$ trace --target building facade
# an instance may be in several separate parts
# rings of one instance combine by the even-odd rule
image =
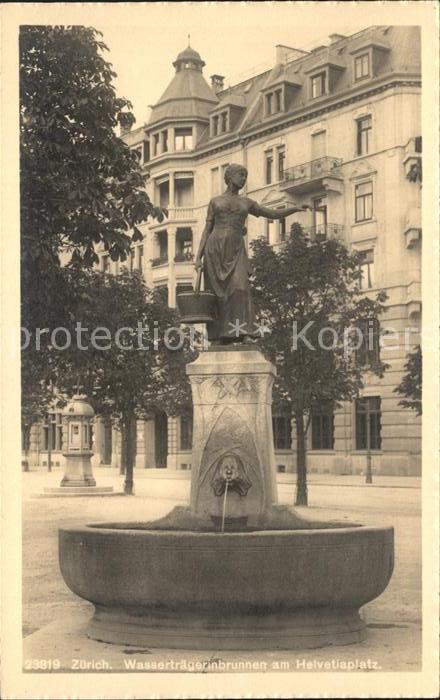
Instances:
[[[210,83],[204,78],[202,57],[190,47],[180,53],[173,64],[175,74],[144,126],[122,134],[127,145],[138,152],[143,169],[148,173],[147,188],[152,202],[168,209],[168,217],[162,224],[154,221],[143,226],[144,240],[134,246],[128,265],[143,272],[147,285],[166,289],[170,306],[175,306],[177,292],[192,287],[195,256],[204,225],[209,199],[222,191],[224,170],[231,163],[242,163],[249,171],[245,194],[268,207],[283,207],[287,201],[310,205],[311,210],[274,222],[249,217],[247,243],[258,236],[264,236],[277,247],[296,220],[315,238],[337,237],[353,250],[363,253],[362,286],[367,295],[384,288],[389,296],[381,323],[394,331],[394,349],[381,348],[381,358],[390,365],[382,379],[367,375],[361,398],[333,412],[324,404],[317,406],[308,430],[308,471],[346,474],[365,472],[368,441],[375,473],[383,474],[416,475],[420,473],[421,425],[415,413],[399,406],[399,397],[392,391],[400,382],[407,353],[418,343],[421,320],[421,90],[420,37],[418,27],[375,26],[349,36],[331,35],[328,43],[309,52],[277,45],[274,67],[225,90],[222,75],[211,75]],[[189,469],[191,465],[192,415],[170,418],[163,414],[150,421],[138,423],[137,468]],[[278,471],[295,472],[293,434],[290,415],[275,415],[273,428]],[[98,422],[95,429],[95,462],[103,464],[119,464],[119,433]],[[100,251],[101,269],[117,274],[121,266]],[[35,430],[44,449],[49,438],[46,426]],[[55,428],[52,446],[57,451],[57,416],[52,417]]]

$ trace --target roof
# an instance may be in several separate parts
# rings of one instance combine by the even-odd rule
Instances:
[[[201,70],[204,64],[198,52],[189,47],[180,53],[173,65],[177,68],[176,73],[157,103],[153,106],[148,126],[166,119],[193,118],[197,117],[207,119],[209,110],[218,103],[218,98],[205,79]],[[200,64],[198,68],[180,66],[187,61]]]
[[[180,63],[178,62],[192,61],[200,63],[204,66],[205,64],[201,57],[199,53],[192,48],[189,45],[186,49],[179,53],[173,65]]]
[[[93,409],[87,401],[87,396],[79,394],[75,394],[71,400],[67,404],[63,411],[63,415],[74,416],[82,416],[93,417],[95,414]]]

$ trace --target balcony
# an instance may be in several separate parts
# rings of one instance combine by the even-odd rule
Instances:
[[[168,221],[189,221],[195,219],[194,207],[175,207],[168,209]]]
[[[194,259],[194,254],[191,252],[177,252],[175,256],[174,257],[174,262],[179,263],[188,262],[192,262]]]
[[[343,240],[344,228],[341,224],[327,223],[315,226],[305,227],[303,229],[307,236],[312,240],[319,242],[330,239]]]
[[[168,264],[168,256],[162,256],[158,257],[151,260],[151,263],[152,267],[157,267]]]
[[[404,157],[403,161],[405,176],[411,182],[422,182],[422,137],[414,137],[409,140],[404,149]]]
[[[297,194],[305,194],[318,191],[332,192],[342,194],[343,178],[341,167],[343,159],[327,156],[293,167],[289,168],[284,171],[284,178],[280,185],[281,190]]]

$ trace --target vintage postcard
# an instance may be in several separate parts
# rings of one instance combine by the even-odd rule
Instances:
[[[434,697],[438,695],[438,321],[439,11],[435,2],[338,2],[150,3],[18,3],[2,6],[2,412],[2,698],[304,697]]]

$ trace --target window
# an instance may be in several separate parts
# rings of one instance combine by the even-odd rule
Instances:
[[[371,143],[372,121],[371,116],[367,116],[357,120],[357,155],[364,155],[370,152]]]
[[[193,417],[192,413],[180,416],[180,450],[192,450],[193,426]]]
[[[313,133],[311,136],[311,160],[314,161],[322,158],[327,155],[327,133],[325,130],[321,130],[321,131]],[[320,164],[316,164],[311,167],[320,167]]]
[[[153,135],[153,155],[155,156],[159,155],[159,146],[160,134],[158,133]]]
[[[211,169],[211,195],[212,197],[218,195],[220,192],[220,174],[219,169],[220,168],[216,167]]]
[[[143,245],[139,245],[138,248],[138,270],[141,271],[143,270],[143,261],[144,251],[144,247]]]
[[[176,207],[189,207],[193,205],[194,195],[194,182],[192,173],[175,173],[174,179],[175,181],[174,203]]]
[[[267,115],[271,115],[272,114],[273,106],[273,93],[270,93],[266,95],[266,111]]]
[[[214,136],[218,135],[219,131],[219,116],[217,115],[212,118],[212,135]]]
[[[144,141],[143,146],[143,159],[144,163],[148,162],[150,159],[150,145],[149,141]]]
[[[176,236],[176,253],[174,258],[176,262],[181,262],[188,261],[193,259],[193,240],[192,231],[189,227],[188,229],[178,229]]]
[[[266,184],[271,184],[273,180],[273,155],[272,151],[265,153],[265,180]]]
[[[129,253],[128,256],[128,268],[130,272],[132,272],[134,268],[135,256],[135,249],[133,248],[131,248]]]
[[[169,180],[168,178],[158,183],[159,195],[159,206],[164,208],[168,208],[170,201],[169,197],[170,191]]]
[[[282,91],[283,90],[279,89],[274,92],[275,106],[274,112],[280,112],[282,109]]]
[[[193,144],[192,127],[184,127],[180,128],[175,128],[175,151],[190,150],[193,148]]]
[[[381,450],[381,397],[363,397],[356,400],[355,408],[356,410],[356,450]]]
[[[165,130],[163,131],[162,132],[162,152],[167,152],[168,150],[168,132],[169,131]]]
[[[220,128],[221,132],[226,132],[228,129],[228,113],[227,111],[220,113],[220,121],[221,125]]]
[[[110,256],[107,254],[102,256],[102,271],[105,273],[109,273],[110,271]]]
[[[314,231],[315,239],[320,240],[325,240],[327,236],[327,207],[324,203],[323,198],[318,198],[313,201],[313,211]]]
[[[47,413],[45,417],[43,428],[43,450],[62,450],[63,442],[62,413]]]
[[[284,179],[285,159],[285,152],[284,148],[278,148],[277,151],[277,169],[278,181],[282,181]]]
[[[359,252],[362,257],[360,265],[361,276],[360,281],[360,289],[364,290],[373,288],[375,283],[374,266],[374,249],[370,249]]]
[[[322,401],[315,404],[312,408],[312,417],[311,421],[312,427],[312,450],[334,450],[334,419],[333,406],[331,401]]]
[[[274,446],[274,450],[286,450],[291,449],[291,417],[287,415],[280,416],[273,416],[272,421],[273,426]]]
[[[221,182],[224,183],[225,181],[225,173],[228,167],[229,167],[229,163],[226,163],[221,166]]]
[[[286,239],[286,219],[284,218],[279,220],[279,238],[280,242],[284,242]]]
[[[355,80],[358,80],[370,76],[370,59],[369,52],[358,56],[354,60],[354,68]]]
[[[357,325],[358,332],[356,334],[355,343],[360,346],[356,350],[356,362],[361,366],[368,366],[380,362],[380,325],[377,319],[371,318],[362,320]]]
[[[326,94],[326,76],[325,72],[321,73],[311,77],[311,86],[312,98],[316,98],[325,94]]]
[[[267,219],[266,222],[266,236],[267,242],[272,245],[275,241],[275,224],[274,220],[271,220]]]
[[[373,186],[371,181],[362,183],[355,186],[355,221],[358,222],[364,221],[372,219],[373,213]]]

